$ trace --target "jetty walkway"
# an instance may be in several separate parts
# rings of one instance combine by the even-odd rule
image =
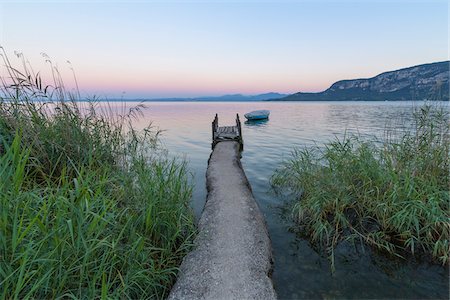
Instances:
[[[207,192],[207,200],[199,222],[199,232],[196,238],[194,250],[185,257],[181,266],[178,279],[170,294],[168,299],[277,299],[270,276],[272,265],[272,251],[265,221],[252,194],[250,185],[243,170],[240,160],[243,143],[241,126],[238,115],[236,119],[236,126],[219,127],[217,114],[212,124],[213,137],[212,146],[213,150],[209,160],[206,176]]]

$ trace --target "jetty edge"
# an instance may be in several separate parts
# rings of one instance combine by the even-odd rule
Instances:
[[[167,299],[276,299],[276,295],[270,275],[272,268],[272,251],[271,244],[265,221],[253,196],[251,188],[240,161],[242,145],[242,135],[238,139],[228,138],[224,140],[213,142],[213,150],[209,159],[206,175],[207,195],[206,203],[198,224],[199,232],[194,242],[195,248],[184,259],[181,265],[177,281]]]

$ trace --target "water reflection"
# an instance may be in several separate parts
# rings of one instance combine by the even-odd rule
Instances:
[[[268,123],[269,119],[267,117],[266,119],[256,120],[248,120],[244,122],[245,125],[249,127],[254,126],[264,126]]]
[[[358,133],[362,136],[374,136],[384,139],[385,125],[389,124],[396,128],[407,127],[411,120],[413,103],[409,102],[266,102],[190,103],[182,102],[158,103],[152,102],[136,125],[143,128],[152,120],[153,125],[165,130],[161,136],[163,144],[170,150],[173,155],[185,157],[193,174],[192,180],[195,185],[192,206],[197,216],[201,214],[206,199],[205,176],[208,158],[211,152],[211,123],[215,113],[219,114],[219,125],[234,125],[236,113],[242,115],[248,111],[260,109],[269,109],[271,113],[270,121],[266,120],[255,123],[243,123],[244,147],[242,163],[253,190],[254,195],[266,220],[272,243],[275,260],[273,278],[274,284],[280,299],[321,298],[448,298],[448,269],[441,267],[418,263],[408,264],[386,261],[368,251],[354,255],[342,248],[342,255],[338,256],[336,274],[331,274],[328,258],[322,256],[295,230],[288,229],[295,228],[286,214],[280,212],[280,208],[285,207],[286,199],[269,192],[270,188],[270,177],[279,164],[290,155],[292,148],[319,145],[336,137],[342,137],[345,132]]]

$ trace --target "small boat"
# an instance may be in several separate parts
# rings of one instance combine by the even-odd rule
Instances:
[[[244,115],[247,120],[259,120],[268,119],[270,112],[269,110],[256,110],[258,111],[254,111],[247,113]]]

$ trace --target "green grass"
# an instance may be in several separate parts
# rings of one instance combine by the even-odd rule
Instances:
[[[150,127],[140,132],[133,128],[132,123],[144,107],[135,107],[128,110],[124,105],[118,114],[112,107],[101,110],[96,101],[79,102],[79,92],[66,90],[57,70],[50,65],[54,78],[52,83],[45,85],[39,74],[34,74],[21,55],[23,66],[20,70],[11,63],[6,54],[1,52],[8,75],[1,77],[0,96],[0,293],[1,299],[44,298],[165,298],[175,280],[179,264],[186,253],[191,249],[194,232],[193,215],[189,205],[191,191],[185,163],[179,160],[170,159],[159,149],[157,135]]]
[[[345,239],[353,241],[362,240],[367,244],[386,253],[406,258],[412,255],[427,256],[446,265],[449,261],[450,204],[449,189],[449,130],[447,106],[428,105],[416,109],[412,127],[403,131],[394,132],[387,129],[384,141],[362,139],[355,135],[327,143],[324,148],[316,148],[295,149],[292,155],[275,173],[272,178],[272,184],[277,189],[291,190],[295,196],[293,215],[299,227],[311,241],[330,256],[333,269],[334,267],[334,250],[337,244]]]

